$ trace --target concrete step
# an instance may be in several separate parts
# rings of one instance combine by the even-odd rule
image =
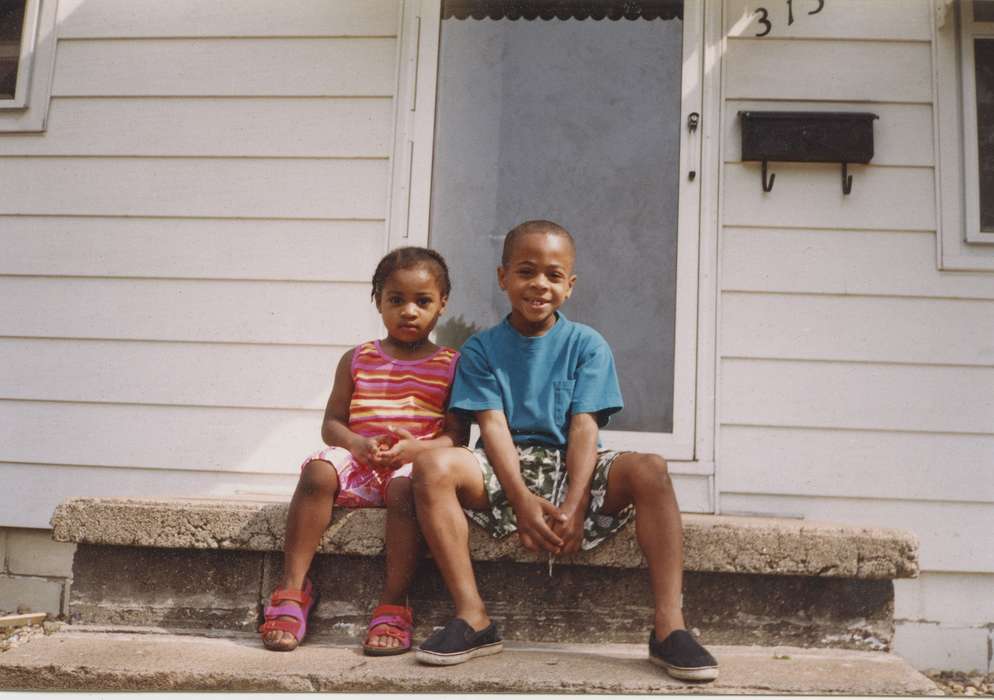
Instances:
[[[917,542],[912,535],[897,531],[794,520],[685,514],[683,518],[685,559],[684,610],[689,625],[697,627],[708,644],[758,644],[887,650],[893,635],[893,579],[917,575]],[[68,612],[75,623],[211,629],[247,632],[256,628],[261,604],[278,581],[287,504],[249,499],[112,499],[84,498],[66,500],[52,518],[55,539],[77,544]],[[550,577],[547,560],[521,548],[516,537],[495,540],[473,525],[470,546],[482,595],[507,639],[549,642],[641,643],[653,614],[647,572],[631,525],[598,548],[558,560]],[[383,509],[336,510],[311,570],[322,599],[311,629],[325,642],[343,642],[364,628],[383,582]],[[451,617],[449,597],[433,563],[424,561],[409,597],[421,634]]]
[[[891,529],[862,527],[797,519],[683,514],[684,564],[687,571],[876,580],[914,577],[918,576],[918,541],[912,533]],[[57,507],[52,519],[54,540],[79,544],[144,547],[166,549],[235,550],[281,553],[288,503],[233,496],[225,499],[184,499],[70,498]],[[385,509],[335,509],[333,519],[318,548],[319,553],[361,556],[381,556],[384,546]],[[645,564],[631,524],[595,549],[560,558],[560,563],[617,568],[643,568]],[[474,561],[546,562],[546,555],[531,553],[521,548],[516,537],[495,540],[473,524],[470,546]]]
[[[554,644],[507,642],[503,653],[445,669],[418,664],[412,654],[382,658],[364,657],[358,646],[309,641],[292,653],[275,653],[263,649],[254,635],[203,636],[174,634],[155,628],[77,628],[70,626],[55,634],[34,639],[0,656],[0,689],[100,691],[260,691],[508,693],[717,694],[759,694],[942,695],[935,684],[898,657],[887,653],[786,647],[716,646],[710,648],[720,662],[720,678],[713,683],[695,684],[676,681],[646,660],[646,644]]]

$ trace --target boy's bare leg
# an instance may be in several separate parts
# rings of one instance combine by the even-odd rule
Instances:
[[[635,504],[637,540],[647,561],[655,606],[655,630],[657,640],[665,639],[672,631],[686,628],[681,606],[683,555],[682,523],[674,491],[665,460],[656,454],[625,453],[616,458],[609,473],[606,495],[603,510],[606,514],[616,512],[629,504]]]
[[[321,538],[331,519],[333,503],[339,487],[337,471],[331,463],[321,460],[312,460],[304,466],[288,510],[285,539],[283,572],[280,587],[298,590],[303,588],[306,576]],[[267,646],[274,648],[293,648],[297,640],[288,632],[274,630],[265,634],[263,639]],[[284,601],[289,605],[297,605],[291,601]]]
[[[481,470],[475,456],[468,450],[461,448],[441,448],[421,454],[415,459],[412,480],[415,497],[417,517],[423,534],[453,600],[456,616],[464,620],[476,630],[482,630],[491,623],[476,583],[469,551],[469,524],[462,507],[483,511],[489,507]]]
[[[387,487],[386,498],[387,513],[385,534],[386,566],[385,584],[378,604],[406,605],[408,591],[412,583],[422,548],[422,544],[415,512],[411,479],[406,477],[398,477],[391,480]],[[372,629],[367,638],[367,645],[388,648],[401,646],[400,640],[383,632],[384,624]]]

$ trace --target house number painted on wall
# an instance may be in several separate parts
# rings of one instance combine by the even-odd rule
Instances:
[[[767,35],[772,31],[773,25],[769,18],[769,13],[767,9],[763,7],[759,7],[753,12],[760,15],[758,22],[765,28],[760,32],[754,36],[763,37]],[[792,25],[794,21],[793,4],[794,0],[786,0],[788,12],[788,26]],[[806,14],[813,15],[821,12],[824,7],[825,0],[810,0],[818,5]]]

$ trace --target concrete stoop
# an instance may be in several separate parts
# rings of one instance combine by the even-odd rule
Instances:
[[[684,612],[690,626],[697,628],[706,644],[826,647],[887,651],[893,635],[893,578],[917,576],[917,540],[905,532],[804,521],[684,514]],[[251,500],[152,500],[73,498],[58,507],[52,521],[55,540],[77,543],[69,608],[72,624],[155,626],[174,630],[210,628],[232,632],[253,632],[259,621],[260,603],[274,587],[279,574],[286,503]],[[505,638],[533,642],[644,643],[652,615],[647,573],[631,525],[596,549],[561,559],[550,577],[546,560],[521,548],[514,537],[494,541],[474,525],[471,530],[471,547],[481,591]],[[383,509],[338,510],[321,544],[311,574],[322,596],[310,629],[311,639],[327,643],[348,642],[364,629],[383,580]],[[452,615],[448,596],[431,560],[424,561],[410,598],[421,638]]]
[[[292,653],[268,652],[250,635],[215,637],[176,635],[160,630],[102,630],[70,628],[50,636],[38,638],[0,655],[0,689],[99,691],[259,691],[512,693],[695,694],[761,694],[942,695],[934,683],[897,657],[887,653],[784,647],[712,646],[720,665],[720,678],[713,683],[691,684],[674,680],[647,661],[645,644],[568,645],[507,642],[505,652],[445,669],[418,664],[412,654],[383,658],[364,657],[356,644],[340,645],[309,641]]]

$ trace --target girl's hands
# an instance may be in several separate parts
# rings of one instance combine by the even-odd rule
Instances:
[[[367,464],[374,467],[380,467],[380,455],[388,448],[391,441],[388,436],[367,437],[362,437],[355,441],[350,447],[350,451],[355,459],[362,464]]]
[[[537,552],[542,550],[554,553],[559,553],[564,544],[564,539],[553,529],[567,520],[567,516],[549,501],[529,492],[519,502],[511,504],[516,517],[519,537],[523,546],[530,551]],[[553,522],[553,528],[549,526],[548,521]]]
[[[394,470],[412,461],[415,455],[423,449],[424,445],[412,434],[406,429],[388,426],[389,433],[372,437],[362,437],[352,443],[350,451],[357,461],[377,469]]]
[[[406,429],[388,426],[390,433],[382,444],[376,456],[376,461],[369,463],[381,468],[394,470],[412,461],[414,457],[420,450],[421,446],[415,436]]]

